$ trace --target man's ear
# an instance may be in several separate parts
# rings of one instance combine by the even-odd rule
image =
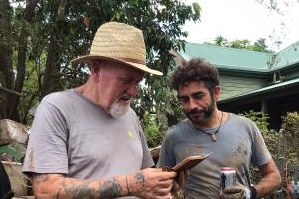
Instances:
[[[99,80],[99,76],[100,68],[97,62],[98,61],[93,61],[90,66],[90,77],[93,81],[98,82]]]
[[[220,98],[221,89],[219,85],[215,87],[214,91],[215,101],[217,102]]]
[[[91,74],[98,73],[100,69],[99,65],[98,67],[98,62],[97,61],[93,61],[91,64],[90,69]]]

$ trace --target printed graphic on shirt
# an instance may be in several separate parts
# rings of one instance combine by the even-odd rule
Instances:
[[[128,135],[129,139],[134,140],[135,138],[134,133],[130,131],[128,131]]]

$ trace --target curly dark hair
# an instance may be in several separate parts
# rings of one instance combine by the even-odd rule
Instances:
[[[217,86],[219,85],[219,76],[217,68],[216,68],[210,63],[201,58],[194,58],[189,61],[183,62],[182,65],[177,68],[172,74],[170,81],[171,87],[177,90],[178,90],[179,86],[183,86],[187,85],[191,82],[196,81],[202,81],[207,88],[211,91]]]

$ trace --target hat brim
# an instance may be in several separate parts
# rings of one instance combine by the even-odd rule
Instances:
[[[71,63],[76,64],[87,62],[88,63],[93,60],[107,60],[114,61],[120,63],[125,64],[148,73],[161,76],[163,73],[159,71],[148,68],[146,65],[141,64],[132,62],[124,61],[120,59],[103,56],[95,55],[86,55],[84,56],[83,56],[76,58],[71,61]]]

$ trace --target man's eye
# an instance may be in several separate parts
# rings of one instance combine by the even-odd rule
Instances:
[[[126,77],[121,77],[119,78],[121,82],[122,81],[124,83],[129,83],[130,81],[130,79]]]
[[[140,86],[141,80],[133,80],[133,78],[125,77],[119,77],[119,79],[122,83],[122,84],[126,85],[135,86],[137,88],[141,87]]]
[[[196,94],[192,96],[194,99],[199,100],[203,98],[203,94]]]

